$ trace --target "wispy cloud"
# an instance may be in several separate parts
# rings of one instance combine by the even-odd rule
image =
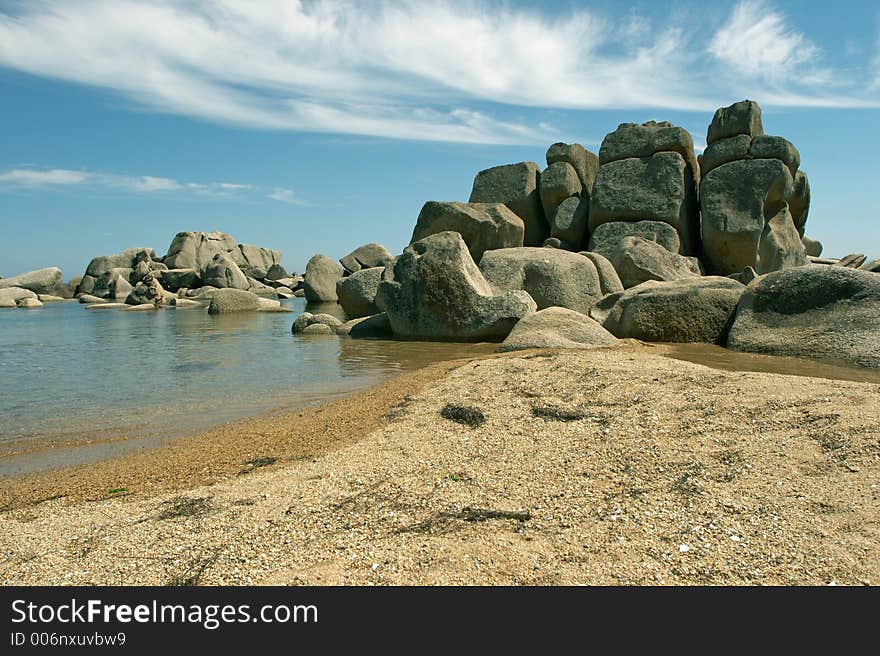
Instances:
[[[265,197],[288,204],[306,205],[293,190],[276,187],[267,192],[257,185],[243,183],[221,182],[186,182],[166,177],[150,176],[134,176],[92,171],[64,169],[38,169],[29,167],[0,171],[0,191],[20,189],[68,189],[75,186],[91,189],[101,188],[140,194],[175,193],[185,193],[203,196],[214,196],[229,197],[259,194]]]
[[[83,0],[73,3],[56,0],[32,0],[0,11],[0,64],[30,73],[109,89],[150,110],[258,128],[339,133],[377,137],[481,143],[545,143],[556,136],[546,126],[510,116],[509,106],[581,109],[646,108],[707,111],[743,96],[757,97],[766,104],[824,106],[880,106],[877,89],[821,64],[821,45],[791,26],[789,18],[765,1],[745,0],[735,5],[723,25],[717,27],[673,12],[662,24],[634,10],[617,17],[578,8],[549,14],[496,1],[378,0],[369,3],[334,0],[255,2],[248,0]],[[826,89],[835,84],[833,99]]]

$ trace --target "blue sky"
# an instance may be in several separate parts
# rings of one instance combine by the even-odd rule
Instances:
[[[765,132],[785,136],[799,148],[814,198],[806,232],[824,242],[826,254],[840,256],[856,250],[880,258],[878,187],[880,136],[880,6],[875,2],[774,1],[702,2],[314,2],[234,0],[194,1],[0,0],[0,276],[45,266],[61,266],[66,277],[81,274],[90,257],[148,245],[162,253],[179,230],[224,230],[241,241],[282,249],[287,268],[300,270],[315,251],[339,257],[363,242],[378,241],[398,253],[408,241],[419,210],[426,200],[467,200],[475,172],[489,166],[529,159],[543,164],[546,147],[555,140],[578,141],[596,152],[604,135],[622,122],[667,119],[690,130],[700,147],[715,108],[748,97],[763,105]]]

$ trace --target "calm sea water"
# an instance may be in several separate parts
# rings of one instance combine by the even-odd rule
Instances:
[[[166,310],[158,312],[127,312],[116,310],[88,310],[77,302],[47,304],[39,310],[1,310],[0,320],[0,456],[8,456],[39,444],[69,446],[118,438],[150,438],[153,444],[231,420],[272,410],[300,407],[368,387],[401,371],[480,350],[480,345],[398,342],[330,337],[298,337],[291,334],[293,319],[306,308],[303,298],[285,302],[295,313],[247,313],[212,317],[202,310]],[[0,475],[34,469],[59,459],[45,453],[28,458],[26,468],[0,466]]]

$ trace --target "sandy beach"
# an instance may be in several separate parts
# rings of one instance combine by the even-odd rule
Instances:
[[[631,345],[594,351],[526,352],[433,364],[346,399],[297,412],[243,421],[163,447],[110,461],[0,481],[0,583],[17,584],[876,584],[880,579],[880,421],[880,384],[755,372],[726,371],[660,356],[664,348]]]

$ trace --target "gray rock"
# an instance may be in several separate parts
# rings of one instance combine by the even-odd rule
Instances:
[[[218,314],[253,311],[260,311],[264,306],[260,297],[248,291],[234,288],[219,288],[213,294],[208,309],[209,314]]]
[[[152,272],[152,270],[149,263],[145,261],[141,261],[136,263],[134,267],[132,268],[128,278],[130,284],[134,286],[138,284],[144,277]]]
[[[842,267],[811,265],[772,273],[756,280],[748,286],[739,306],[727,343],[729,348],[742,351],[826,359],[865,367],[880,368],[880,278],[871,273]]]
[[[276,281],[288,278],[289,274],[284,267],[280,264],[275,263],[267,271],[266,277],[266,281]]]
[[[282,255],[281,251],[274,250],[248,244],[239,244],[230,252],[233,259],[245,275],[261,281],[266,278],[269,270],[274,266],[280,263]]]
[[[666,223],[675,228],[679,235],[683,253],[688,254],[696,253],[700,242],[699,225],[695,182],[685,161],[677,152],[661,152],[649,157],[618,160],[601,166],[592,194],[589,217],[589,228],[592,233],[602,224],[615,221],[658,221]]]
[[[345,270],[349,273],[353,273],[362,269],[366,269],[378,267],[384,267],[387,260],[393,257],[389,251],[383,246],[377,243],[370,243],[361,246],[339,260]]]
[[[198,299],[205,301],[209,301],[218,290],[218,288],[211,286],[204,286],[198,289],[188,289],[185,294],[185,298]]]
[[[131,307],[124,303],[114,302],[103,302],[101,303],[87,303],[85,307],[88,310],[112,310],[126,308]]]
[[[392,336],[391,326],[387,314],[383,312],[372,316],[358,318],[345,322],[336,328],[336,334],[347,336],[354,338],[379,339],[385,339]]]
[[[588,259],[595,265],[600,280],[601,294],[605,295],[618,292],[624,289],[618,274],[609,260],[601,254],[593,252],[586,251],[578,253]]]
[[[581,249],[586,243],[588,226],[589,200],[573,197],[563,201],[556,210],[551,221],[551,237],[564,241],[571,245],[573,249]]]
[[[727,277],[737,281],[744,285],[747,285],[759,276],[757,273],[752,267],[746,267],[742,272],[728,275]]]
[[[128,304],[128,307],[124,309],[127,311],[154,311],[160,309],[161,306],[158,306],[152,303],[146,303],[134,305]]]
[[[18,302],[24,299],[32,298],[37,298],[36,294],[30,290],[22,288],[12,287],[4,287],[0,289],[0,308],[15,308]]]
[[[693,258],[688,258],[669,251],[658,243],[637,237],[631,236],[621,240],[610,253],[602,253],[611,263],[618,275],[625,290],[648,281],[669,281],[700,276],[699,266]]]
[[[28,309],[34,309],[43,307],[43,303],[36,298],[23,298],[17,301],[17,308]]]
[[[699,159],[703,177],[719,166],[734,161],[749,159],[779,159],[784,162],[794,177],[800,164],[800,154],[791,142],[781,137],[766,135],[752,137],[748,135],[742,134],[729,138],[720,140],[708,146]]]
[[[631,222],[617,221],[601,224],[590,236],[588,250],[602,254],[608,257],[615,252],[620,242],[627,237],[639,237],[646,240],[656,242],[672,253],[681,254],[681,245],[677,231],[669,224],[657,221],[641,221]]]
[[[294,291],[286,287],[276,287],[275,291],[278,298],[286,299],[293,298]]]
[[[568,144],[557,142],[550,146],[546,154],[546,160],[549,167],[558,162],[566,162],[572,166],[576,172],[581,183],[585,197],[589,197],[598,171],[599,159],[597,155],[587,150],[579,143]]]
[[[716,111],[707,133],[707,144],[711,145],[719,140],[743,134],[753,136],[764,135],[760,108],[756,102],[748,100],[744,100],[726,107],[720,108]]]
[[[793,222],[800,236],[804,237],[805,227],[809,212],[811,198],[809,182],[805,172],[799,171],[794,175],[793,182],[793,192],[787,199],[792,217]]]
[[[564,200],[574,197],[580,197],[583,188],[579,177],[573,166],[566,162],[557,162],[549,166],[541,174],[539,188],[544,215],[551,224],[557,209]]]
[[[556,237],[548,237],[541,246],[544,248],[552,248],[564,250],[571,250],[570,245]]]
[[[804,248],[787,208],[786,199],[790,197],[793,190],[793,181],[789,171],[782,161],[774,159],[755,159],[727,163],[713,170],[704,177],[700,190],[702,215],[703,261],[709,271],[719,275],[728,275],[752,265],[759,274],[773,271],[771,267],[781,262],[791,267],[806,263]],[[761,254],[766,255],[770,246],[786,249],[761,262]],[[772,241],[762,250],[762,242],[766,237]],[[781,225],[786,217],[790,225]],[[767,226],[772,219],[776,219],[773,225]],[[791,241],[792,232],[798,238]]]
[[[61,270],[55,267],[51,267],[20,274],[6,278],[0,279],[0,289],[14,287],[26,289],[38,294],[62,295],[64,287],[62,280]]]
[[[106,299],[91,295],[87,294],[82,294],[78,296],[78,301],[83,304],[102,304],[107,303]]]
[[[115,269],[130,269],[134,266],[136,259],[140,253],[147,253],[152,259],[155,254],[153,249],[139,247],[126,249],[120,253],[107,256],[100,256],[92,259],[86,270],[85,275],[97,279],[109,271]]]
[[[557,307],[550,307],[526,316],[518,322],[498,350],[502,352],[538,348],[589,349],[614,345],[618,340],[594,320],[585,315],[568,309]]]
[[[374,267],[357,271],[348,276],[337,281],[336,286],[338,301],[343,308],[347,316],[353,319],[377,314],[383,310],[377,304],[378,287],[384,271],[384,267]]]
[[[248,290],[251,285],[244,273],[227,252],[216,252],[208,263],[203,267],[201,278],[205,285],[223,289]]]
[[[338,298],[336,290],[336,284],[343,276],[343,270],[341,266],[326,255],[316,254],[308,262],[304,276],[303,286],[305,297],[309,303],[321,303],[336,302]]]
[[[880,273],[880,259],[876,259],[865,263],[858,268],[861,270],[867,271],[869,272]]]
[[[182,288],[192,289],[202,287],[203,282],[198,272],[194,269],[171,269],[173,270],[162,271],[159,278],[164,288],[172,292],[176,292]]]
[[[458,232],[464,240],[474,261],[478,262],[486,250],[522,246],[524,237],[524,227],[523,220],[502,203],[486,204],[428,201],[422,208],[412,236],[411,244],[433,234],[448,231]]]
[[[131,292],[133,288],[128,279],[130,273],[130,269],[111,269],[100,276],[95,282],[94,295],[109,299],[125,299]]]
[[[210,233],[198,232],[182,232],[177,234],[172,241],[164,260],[169,269],[194,269],[201,272],[212,263],[214,256],[218,254],[229,255],[237,245],[235,239],[227,234],[215,231]]]
[[[524,221],[524,246],[539,246],[548,237],[549,227],[544,215],[539,193],[539,183],[540,173],[538,165],[533,162],[521,162],[521,163],[499,166],[484,170],[477,174],[469,200],[470,203],[503,203]]]
[[[692,136],[683,128],[675,126],[668,122],[650,121],[644,124],[624,123],[619,125],[617,129],[606,136],[601,145],[599,155],[599,165],[630,158],[646,158],[661,152],[677,152],[686,163],[693,181],[698,184],[700,176],[700,168],[695,153]]]
[[[593,262],[579,254],[564,250],[528,247],[487,251],[480,262],[479,269],[496,294],[524,289],[531,296],[538,308],[561,307],[584,313],[588,311],[591,305],[603,296],[599,274]]]
[[[475,341],[489,339],[504,339],[519,319],[536,309],[535,301],[523,290],[496,294],[472,259],[464,241],[457,232],[442,232],[411,244],[393,264],[386,267],[379,290],[379,297],[384,306],[395,336],[404,338],[453,341]]]
[[[204,308],[205,304],[198,301],[184,298],[173,298],[169,300],[169,304],[179,310],[186,309],[197,309]]]
[[[82,294],[92,294],[94,290],[96,280],[94,277],[87,275],[83,275],[74,290],[74,298]]]
[[[663,282],[650,281],[620,293],[605,297],[591,309],[590,315],[618,338],[632,338],[653,342],[703,342],[723,344],[733,318],[737,304],[745,289],[739,282],[723,277],[702,277]]]
[[[848,268],[858,268],[867,261],[867,256],[865,254],[853,253],[842,258],[833,265],[836,266]]]
[[[759,243],[758,260],[755,268],[761,274],[782,269],[806,265],[806,256],[805,247],[797,230],[794,225],[788,206],[784,205],[776,215],[767,220]]]
[[[823,246],[820,241],[804,236],[802,240],[805,250],[807,256],[817,257],[821,256]]]
[[[343,324],[337,317],[324,313],[313,314],[309,312],[304,312],[297,317],[292,326],[292,333],[297,334],[305,332],[308,327],[315,325],[323,325],[328,327],[331,334],[335,332],[338,327]]]
[[[249,291],[263,298],[271,300],[277,300],[278,296],[276,289],[259,281],[247,275],[248,285],[248,291]]]
[[[71,299],[75,297],[77,289],[82,281],[83,277],[81,276],[76,276],[70,279],[65,285],[62,291],[61,296],[66,299]]]
[[[38,298],[41,302],[45,303],[56,302],[60,302],[65,300],[63,297],[45,294],[38,294]]]

